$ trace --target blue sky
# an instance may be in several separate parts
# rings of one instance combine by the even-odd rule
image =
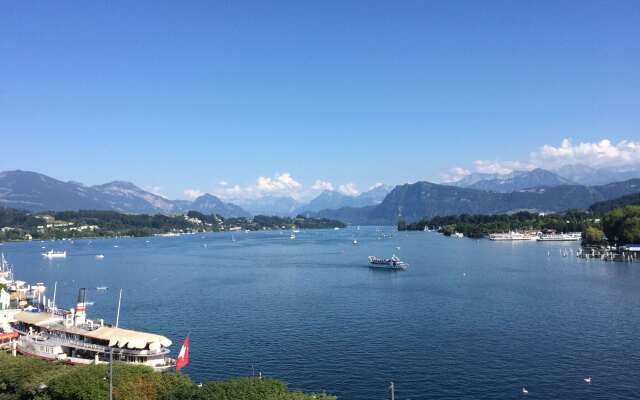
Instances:
[[[0,4],[0,170],[17,169],[35,170],[62,179],[92,184],[125,179],[175,198],[202,191],[231,195],[234,185],[239,196],[291,192],[300,197],[309,196],[316,180],[362,191],[378,182],[393,184],[423,180],[439,181],[476,170],[506,169],[577,161],[602,163],[640,162],[640,109],[640,3],[636,1],[440,1],[380,1],[264,2],[222,1],[162,2],[158,1],[42,2],[7,1]],[[560,149],[564,138],[572,139],[565,151]]]

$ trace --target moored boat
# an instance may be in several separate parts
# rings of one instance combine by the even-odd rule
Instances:
[[[507,233],[493,233],[488,236],[489,240],[498,241],[532,241],[537,240],[538,236],[537,234],[533,233],[511,231]]]
[[[540,241],[580,241],[582,238],[582,232],[569,232],[567,233],[543,233],[538,236],[537,240]]]
[[[174,369],[175,361],[169,357],[169,346],[173,343],[167,338],[160,335],[124,329],[105,324],[103,320],[94,321],[86,318],[85,288],[80,288],[76,309],[65,310],[57,309],[51,302],[46,309],[33,311],[24,310],[16,313],[12,325],[13,330],[19,334],[16,345],[17,352],[25,355],[52,361],[60,361],[72,364],[97,364],[109,362],[110,353],[116,361],[149,366],[159,372]]]

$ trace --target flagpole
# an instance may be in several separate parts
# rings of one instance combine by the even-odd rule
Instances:
[[[118,305],[117,310],[116,322],[115,327],[118,328],[119,324],[120,311],[122,295],[122,288],[120,288],[119,295]]]
[[[55,303],[56,299],[57,285],[57,280],[54,284],[54,289],[53,300],[51,310],[51,315],[53,316],[55,312]]]
[[[113,400],[113,372],[112,368],[113,360],[113,347],[110,348],[109,359],[109,400]]]

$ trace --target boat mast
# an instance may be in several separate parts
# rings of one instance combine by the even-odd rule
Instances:
[[[120,288],[119,295],[117,311],[116,322],[115,327],[118,328],[119,322],[120,311],[122,295],[122,288]]]
[[[57,280],[54,284],[54,291],[52,304],[51,311],[52,316],[54,315],[55,309],[56,294],[57,290]]]

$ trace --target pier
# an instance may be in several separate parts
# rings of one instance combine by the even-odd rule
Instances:
[[[605,261],[628,262],[636,262],[640,261],[640,249],[636,249],[635,247],[625,246],[616,247],[604,246],[584,246],[576,253],[577,257],[585,259],[592,259]]]

